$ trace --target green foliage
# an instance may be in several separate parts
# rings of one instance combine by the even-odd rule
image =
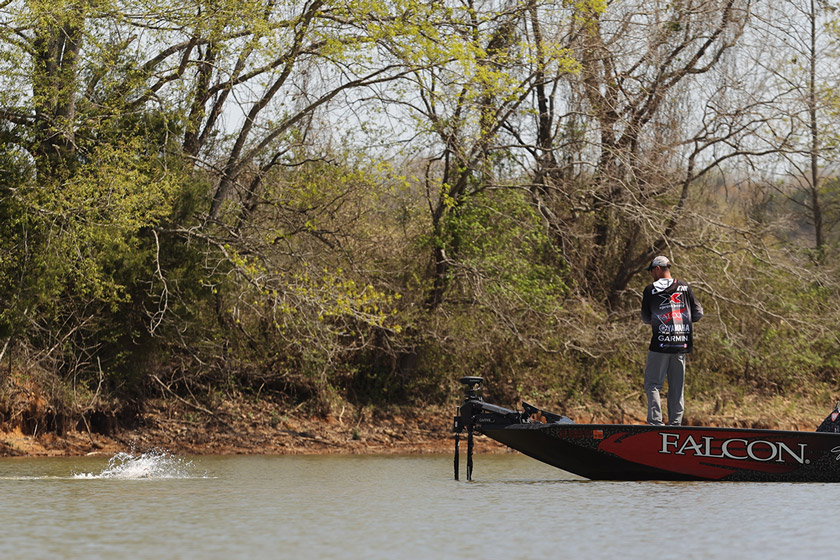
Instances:
[[[27,185],[16,192],[16,197],[26,209],[26,220],[33,235],[43,243],[32,256],[32,274],[39,278],[41,300],[45,304],[66,290],[72,290],[77,296],[115,304],[125,299],[124,286],[118,277],[119,270],[130,263],[138,246],[138,236],[143,229],[154,225],[168,213],[174,188],[168,177],[152,167],[130,145],[115,149],[111,147],[90,155],[90,162],[80,166],[77,174],[63,183],[52,185]]]
[[[562,275],[564,264],[546,234],[540,219],[518,190],[502,189],[482,192],[465,200],[450,216],[450,222],[446,230],[450,236],[444,246],[451,247],[464,268],[464,280],[469,283],[479,302],[493,306],[502,311],[505,306],[532,310],[539,313],[550,313],[562,306],[562,301],[568,290]]]
[[[110,137],[102,132],[98,141],[87,140],[79,158],[52,180],[35,174],[26,158],[8,159],[7,184],[0,193],[0,206],[4,214],[0,274],[5,280],[0,298],[5,303],[1,320],[6,333],[45,351],[43,367],[74,378],[81,384],[87,377],[95,382],[102,373],[109,386],[119,386],[144,362],[136,352],[149,350],[139,342],[147,335],[145,306],[159,253],[152,231],[170,216],[180,185],[175,175],[162,166],[148,138],[127,127]]]

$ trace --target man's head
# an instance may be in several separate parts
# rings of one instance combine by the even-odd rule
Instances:
[[[651,274],[654,281],[663,278],[671,278],[670,269],[671,263],[667,257],[663,256],[656,256],[651,262],[647,269]]]

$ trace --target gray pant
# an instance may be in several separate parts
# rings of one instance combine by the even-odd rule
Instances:
[[[672,354],[649,351],[645,369],[644,384],[648,405],[647,424],[663,425],[663,418],[661,406],[660,393],[667,378],[668,387],[667,398],[669,425],[681,425],[684,409],[684,391],[686,354]]]

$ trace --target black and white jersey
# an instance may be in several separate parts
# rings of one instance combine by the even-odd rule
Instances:
[[[667,353],[690,353],[693,347],[693,323],[703,318],[703,308],[696,300],[688,283],[674,279],[662,279],[644,288],[641,311],[642,321],[651,325],[652,335],[649,349],[656,352]]]

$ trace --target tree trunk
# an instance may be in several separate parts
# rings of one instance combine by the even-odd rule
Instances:
[[[33,82],[33,99],[37,122],[34,150],[39,182],[60,180],[70,174],[75,164],[76,143],[75,138],[76,98],[79,53],[82,45],[84,15],[76,13],[59,13],[57,23],[47,16],[41,20],[47,22],[36,31],[36,37],[34,41],[35,59]]]

